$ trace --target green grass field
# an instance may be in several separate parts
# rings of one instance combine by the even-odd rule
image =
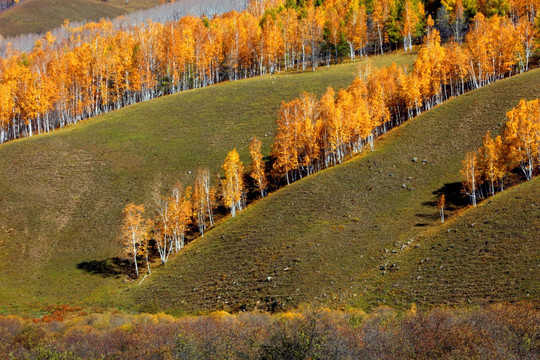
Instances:
[[[158,0],[130,0],[128,4],[123,0],[110,0],[106,1],[96,0],[23,0],[19,5],[4,11],[0,12],[0,34],[4,36],[13,36],[30,33],[44,33],[57,27],[61,26],[65,19],[69,19],[70,22],[89,21],[97,21],[103,18],[113,18],[123,14],[138,10],[154,7],[158,5]]]
[[[459,200],[461,163],[466,152],[478,148],[487,129],[497,134],[505,120],[505,114],[523,98],[532,99],[540,96],[540,69],[496,83],[451,100],[379,138],[374,152],[368,152],[338,167],[328,169],[284,188],[251,206],[234,219],[227,220],[190,245],[140,286],[131,288],[128,295],[139,310],[177,313],[215,310],[266,309],[276,300],[281,308],[294,308],[305,302],[315,302],[334,307],[370,307],[382,304],[409,305],[411,300],[423,305],[447,303],[478,303],[495,300],[538,299],[538,236],[538,180],[518,187],[490,200],[486,206],[466,212],[462,218],[441,226],[434,203],[442,190],[450,201],[448,214],[450,218],[463,210]],[[404,243],[414,247],[419,244],[410,257]],[[455,225],[457,234],[444,232]],[[513,202],[516,196],[523,196],[520,201]],[[458,292],[449,298],[452,288]],[[470,239],[470,245],[464,244],[465,238]],[[429,257],[427,265],[420,261]]]
[[[439,305],[475,304],[524,299],[537,302],[540,298],[540,185],[540,177],[512,188],[485,201],[477,208],[469,210],[461,216],[444,224],[417,240],[421,247],[409,249],[395,257],[392,261],[402,268],[398,271],[394,271],[385,281],[384,292],[406,303],[414,302]]]
[[[293,99],[302,91],[313,91],[320,94],[330,85],[339,88],[349,85],[356,73],[358,64],[351,63],[299,74],[289,73],[221,84],[208,88],[193,90],[128,107],[49,134],[10,142],[0,146],[0,312],[27,313],[41,309],[45,305],[61,303],[98,306],[131,306],[120,294],[131,286],[116,277],[105,277],[77,269],[77,264],[106,261],[119,251],[116,241],[119,230],[121,211],[128,202],[144,203],[151,209],[156,193],[167,191],[178,178],[186,185],[194,182],[192,173],[200,166],[207,166],[216,174],[228,151],[237,146],[244,161],[248,159],[247,144],[253,135],[263,140],[264,151],[268,152],[274,129],[274,121],[281,101]],[[416,56],[399,53],[370,59],[376,66],[389,65],[393,62],[411,64]],[[204,283],[213,276],[212,258],[195,257],[192,261],[211,264],[202,277]],[[235,225],[238,221],[226,223],[206,239],[214,239]],[[261,202],[238,220],[254,215],[268,202]],[[210,255],[216,248],[195,245],[185,255],[202,248]],[[226,236],[232,241],[230,251],[235,248],[237,229]],[[170,268],[178,267],[185,257],[181,255]],[[242,267],[250,259],[246,259],[234,266]],[[178,304],[171,302],[169,309],[177,309]],[[128,294],[130,299],[136,299],[136,294]],[[285,190],[294,191],[299,184]],[[319,225],[326,230],[329,226]],[[223,274],[229,273],[226,267]]]

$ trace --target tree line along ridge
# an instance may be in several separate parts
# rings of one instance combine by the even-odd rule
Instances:
[[[366,56],[368,49],[381,53],[392,44],[403,42],[404,50],[411,50],[413,42],[427,33],[431,16],[425,9],[424,2],[419,0],[318,0],[312,1],[252,0],[245,11],[228,13],[211,18],[186,16],[178,20],[162,23],[148,21],[138,25],[116,25],[106,20],[74,27],[64,24],[69,37],[61,42],[49,33],[35,43],[31,52],[21,52],[8,48],[7,55],[0,60],[0,142],[50,131],[128,105],[163,95],[231,80],[293,69],[303,69],[336,62],[344,56]],[[444,1],[435,26],[450,32],[456,42],[461,43],[466,28],[471,24],[480,36],[469,50],[471,56],[484,56],[481,66],[471,65],[475,81],[491,81],[498,70],[491,67],[507,67],[508,63],[490,63],[487,53],[499,50],[512,56],[500,58],[511,63],[518,57],[521,71],[527,69],[538,31],[536,23],[540,4],[538,0],[516,0],[497,5],[481,1],[450,1]],[[499,39],[492,43],[476,24],[482,15],[499,19],[500,28],[491,33]],[[495,43],[498,49],[486,49]]]

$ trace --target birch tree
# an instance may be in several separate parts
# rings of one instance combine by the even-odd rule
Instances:
[[[209,169],[199,169],[195,180],[193,194],[193,211],[196,223],[200,233],[203,237],[206,230],[214,225],[214,219],[213,212],[216,205],[215,202],[215,189],[211,184]]]
[[[476,207],[477,203],[477,176],[478,178],[477,169],[477,156],[475,152],[468,152],[466,155],[461,172],[463,178],[464,192],[469,196],[471,204]]]
[[[225,173],[225,177],[221,180],[223,201],[226,206],[230,209],[232,217],[235,217],[237,211],[241,211],[244,206],[244,185],[243,176],[244,170],[243,163],[240,161],[238,152],[234,149],[229,152],[222,167]]]
[[[538,128],[540,125],[540,100],[535,100],[531,101],[521,100],[517,107],[507,113],[508,121],[506,122],[503,134],[504,141],[509,150],[509,155],[512,161],[518,164],[527,180],[531,180],[533,174],[536,157],[539,156],[539,146],[540,140],[538,136]]]
[[[174,243],[174,251],[177,252],[183,248],[185,244],[185,235],[192,221],[193,210],[191,200],[191,195],[192,189],[188,186],[184,191],[181,184],[177,183],[172,190],[172,195],[169,201],[170,227],[172,236]]]
[[[441,223],[444,223],[445,219],[445,212],[444,214],[446,204],[445,201],[445,196],[443,193],[439,198],[437,202],[437,206],[439,210],[440,215]]]
[[[500,180],[502,181],[504,174],[504,170],[501,166],[501,158],[502,154],[499,145],[501,142],[500,135],[495,141],[491,136],[488,130],[483,140],[483,145],[479,150],[479,169],[481,172],[483,180],[488,182],[489,186],[489,193],[493,196],[495,193],[495,184]]]
[[[261,152],[261,141],[254,137],[250,140],[249,148],[251,159],[251,171],[250,175],[253,180],[255,185],[259,190],[261,197],[265,196],[268,185],[268,182],[266,177],[263,159]]]
[[[159,202],[158,207],[158,215],[157,220],[155,224],[155,242],[160,258],[162,264],[165,265],[168,260],[170,255],[174,248],[174,241],[171,241],[172,238],[171,233],[171,224],[170,201],[170,197],[162,197]]]
[[[349,46],[351,59],[355,62],[356,55],[356,51],[360,49],[360,56],[367,57],[366,49],[368,42],[367,13],[364,5],[359,5],[358,1],[351,1],[349,7],[345,25],[345,34],[347,42]]]
[[[137,260],[139,252],[144,253],[144,249],[145,245],[144,241],[144,237],[146,230],[145,222],[143,218],[144,210],[144,205],[137,205],[130,203],[125,207],[123,212],[121,234],[121,243],[124,248],[124,254],[132,259],[137,277],[139,276],[139,272]]]
[[[424,16],[424,9],[423,4],[419,1],[414,2],[411,0],[406,0],[404,4],[402,15],[402,27],[401,34],[403,37],[404,51],[412,50],[412,39],[416,32],[419,24]]]

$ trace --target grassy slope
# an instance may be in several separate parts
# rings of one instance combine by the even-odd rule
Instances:
[[[111,18],[130,12],[155,6],[158,4],[157,0],[130,0],[128,5],[124,0],[111,0],[107,1],[95,0],[24,0],[18,5],[0,13],[0,34],[4,36],[14,36],[29,33],[42,33],[62,25],[65,19],[69,19],[71,22],[86,21],[97,21],[104,17]]]
[[[540,301],[540,177],[531,181],[512,188],[482,203],[479,207],[469,210],[462,216],[448,222],[423,238],[419,239],[420,247],[406,251],[398,256],[394,261],[401,265],[401,269],[392,274],[385,282],[387,286],[385,290],[408,302],[455,304],[472,302],[477,303],[522,299]]]
[[[305,301],[318,301],[336,306],[366,306],[408,297],[391,297],[405,283],[410,284],[415,262],[408,263],[410,276],[389,291],[391,277],[382,276],[379,266],[393,263],[401,253],[401,245],[415,239],[413,245],[420,241],[421,236],[436,231],[438,213],[434,203],[440,190],[445,189],[449,199],[458,198],[460,176],[459,172],[465,152],[477,148],[486,131],[498,132],[508,110],[515,106],[521,98],[536,98],[540,96],[540,69],[490,85],[447,102],[379,139],[375,150],[335,168],[329,169],[284,188],[209,232],[205,238],[189,245],[183,253],[153,275],[142,287],[133,288],[131,296],[142,311],[162,309],[174,313],[215,309],[264,308],[275,299],[284,307],[294,307]],[[493,272],[468,268],[482,274],[484,282],[494,287],[469,298],[476,303],[482,296],[512,300],[527,296],[523,291],[514,291],[511,278],[516,273],[529,272],[530,261],[515,262],[515,272],[505,273],[506,268],[489,264]],[[443,273],[435,273],[415,289],[441,279],[442,274],[464,288],[477,285],[474,281],[460,282],[459,259]],[[504,215],[521,230],[537,219],[536,212],[508,212]],[[513,246],[533,259],[538,259],[538,244],[520,244],[519,240],[512,242]],[[428,291],[431,298],[425,300],[420,293],[414,296],[415,300],[436,303],[446,302],[447,291]],[[449,260],[440,253],[427,253],[421,256],[438,257],[435,263],[439,265]],[[529,241],[538,241],[538,226],[530,228]],[[426,164],[412,162],[413,157],[427,160]],[[514,236],[512,232],[496,236],[500,239]],[[499,247],[498,256],[502,256],[506,247]],[[476,233],[468,232],[468,236],[475,239]],[[449,214],[458,206],[451,204]],[[478,257],[468,256],[472,263]],[[395,271],[405,274],[406,268]],[[493,259],[482,257],[487,262]]]
[[[229,150],[238,147],[244,160],[248,158],[247,143],[253,135],[262,139],[267,151],[272,140],[275,116],[281,101],[296,97],[303,90],[322,93],[329,84],[339,88],[348,85],[355,76],[357,64],[346,64],[311,72],[262,77],[185,92],[129,107],[49,134],[10,142],[0,146],[0,311],[21,312],[39,308],[52,303],[84,303],[111,305],[119,291],[126,287],[118,279],[89,274],[76,268],[80,262],[101,261],[114,255],[118,248],[114,242],[118,232],[121,210],[126,203],[132,201],[152,204],[153,192],[169,188],[177,179],[191,184],[194,176],[187,173],[201,166],[208,166],[216,173]],[[374,65],[388,65],[392,62],[410,63],[415,56],[397,54],[373,59]]]

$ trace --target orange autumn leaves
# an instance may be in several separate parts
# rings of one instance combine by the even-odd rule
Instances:
[[[300,98],[282,104],[277,124],[276,137],[272,150],[272,154],[275,159],[273,166],[276,175],[285,177],[288,183],[305,175],[309,175],[323,168],[342,162],[347,154],[357,152],[362,148],[364,140],[370,136],[373,129],[382,124],[385,118],[385,114],[372,116],[369,110],[377,108],[379,100],[376,93],[369,95],[365,82],[357,79],[348,89],[339,91],[337,96],[332,88],[329,88],[319,101],[314,94],[302,93]]]
[[[523,37],[516,36],[517,27],[504,18],[496,16],[489,19],[480,14],[474,20],[471,32],[474,36],[467,36],[463,44],[454,42],[442,47],[440,37],[430,18],[423,47],[419,51],[418,57],[412,69],[401,68],[395,65],[375,71],[365,68],[361,70],[362,75],[347,88],[336,92],[330,88],[319,98],[309,93],[302,93],[299,98],[282,104],[276,124],[276,133],[269,164],[264,163],[260,141],[252,139],[249,148],[252,161],[250,174],[254,188],[264,197],[270,186],[277,188],[282,180],[293,181],[330,166],[341,163],[348,157],[360,152],[368,144],[372,149],[374,137],[453,96],[459,95],[470,89],[482,86],[519,70],[526,70],[525,55],[526,46]],[[211,185],[210,175],[207,170],[199,173],[192,192],[190,187],[185,192],[173,190],[173,196],[162,200],[158,214],[148,235],[154,238],[154,251],[159,252],[162,263],[166,263],[170,254],[184,247],[184,236],[190,226],[197,226],[202,236],[206,229],[214,225],[213,212],[217,206],[216,191]],[[244,175],[244,166],[235,148],[227,156],[222,168],[225,176],[221,179],[221,203],[234,216],[246,206],[248,182]],[[485,140],[485,147],[478,156],[468,156],[465,169],[465,174],[475,180],[468,192],[476,195],[483,184],[477,179],[487,179],[492,186],[501,179],[499,150],[501,139]],[[232,57],[231,70],[236,77],[242,73],[242,56]],[[240,54],[238,42],[227,44],[227,53]],[[186,71],[181,67],[171,69],[172,77],[178,71]],[[274,55],[266,53],[270,65]],[[444,203],[441,208],[441,219],[444,219]],[[278,36],[278,30],[274,28],[272,36]],[[233,21],[228,25],[233,28],[238,25]],[[273,180],[270,184],[268,175],[272,175]],[[181,208],[185,215],[178,215]],[[275,67],[285,63],[274,63]],[[522,135],[514,135],[517,140]]]
[[[287,183],[327,167],[341,163],[346,157],[359,153],[367,143],[373,148],[373,138],[409,118],[469,89],[479,87],[506,76],[522,66],[519,54],[515,49],[523,49],[518,37],[506,37],[499,34],[516,30],[506,19],[495,16],[489,20],[479,13],[471,31],[475,36],[468,36],[462,45],[454,42],[442,47],[439,33],[429,20],[427,35],[412,69],[401,68],[395,65],[374,71],[367,70],[346,89],[341,90],[337,93],[329,87],[319,100],[314,94],[304,93],[298,98],[286,103],[282,103],[277,122],[276,136],[272,151],[274,174],[285,179]]]
[[[353,7],[349,18],[349,5],[356,1],[326,1],[324,7],[309,2],[301,9],[283,7],[283,1],[266,1],[259,4],[252,2],[248,10],[241,12],[231,12],[209,19],[186,16],[176,21],[164,23],[145,22],[139,25],[116,27],[106,20],[77,27],[64,26],[67,39],[57,39],[49,33],[28,53],[7,50],[7,57],[0,60],[0,142],[44,132],[135,103],[178,91],[210,85],[227,79],[234,80],[294,68],[315,67],[327,58],[320,52],[326,42],[324,30],[329,26],[330,13],[334,31],[333,41],[340,40],[346,26],[349,30],[347,37],[354,54],[367,46],[367,17],[365,13],[356,16],[357,9]],[[353,27],[347,24],[354,20]]]
[[[148,219],[144,217],[144,205],[127,204],[123,212],[122,229],[120,236],[120,243],[124,248],[123,256],[131,258],[138,276],[137,258],[144,255],[149,274],[150,266],[148,261],[149,255],[157,253],[162,264],[166,264],[171,254],[176,253],[182,249],[185,245],[187,233],[192,230],[193,225],[197,226],[202,237],[206,229],[214,225],[214,212],[216,207],[215,188],[211,185],[210,172],[206,169],[199,169],[195,178],[194,189],[189,186],[184,189],[178,181],[173,187],[169,195],[163,196],[158,199],[156,215]]]
[[[464,190],[469,196],[473,205],[477,204],[477,199],[493,195],[498,191],[503,191],[508,177],[514,169],[519,169],[527,181],[531,180],[537,168],[540,168],[540,100],[531,101],[521,100],[517,106],[506,114],[508,119],[501,134],[494,139],[488,131],[484,138],[482,147],[475,152],[468,152],[464,161],[462,173]]]
[[[146,220],[144,216],[144,205],[127,204],[123,212],[120,242],[123,249],[122,256],[130,259],[134,265],[135,275],[139,277],[138,258],[144,256],[148,270],[150,274],[149,254],[159,256],[161,264],[166,264],[171,255],[181,250],[185,246],[187,233],[198,230],[200,235],[204,236],[204,232],[215,225],[215,212],[218,207],[217,194],[216,188],[212,184],[211,175],[209,169],[198,169],[193,188],[189,186],[185,190],[179,182],[174,185],[169,195],[159,197],[155,216]],[[220,180],[221,190],[220,194],[221,205],[225,206],[231,213],[233,217],[246,206],[247,191],[244,173],[244,166],[240,159],[237,150],[233,149],[228,154],[222,167],[225,175]],[[261,152],[261,142],[254,137],[250,143],[250,152],[252,160],[251,175],[254,187],[258,189],[262,197],[266,194],[268,183],[265,173],[265,165]]]
[[[8,49],[6,58],[0,59],[0,142],[44,132],[138,102],[188,89],[210,85],[228,79],[234,80],[283,70],[315,68],[320,64],[338,60],[349,46],[349,55],[354,60],[356,55],[366,56],[370,42],[382,53],[389,43],[402,38],[405,50],[411,49],[414,37],[419,38],[424,34],[426,20],[429,29],[435,23],[426,17],[420,0],[383,0],[372,2],[348,0],[305,1],[301,5],[281,0],[272,1],[251,1],[246,11],[228,13],[208,19],[186,16],[176,21],[161,23],[146,22],[138,25],[115,27],[109,20],[73,27],[65,26],[65,36],[57,39],[48,32],[28,54]],[[442,3],[450,14],[456,42],[461,43],[463,36],[464,13],[472,14],[481,11],[471,22],[467,52],[473,54],[472,58],[460,56],[448,61],[458,73],[471,72],[476,87],[497,79],[518,61],[520,71],[527,71],[534,52],[538,30],[536,19],[540,5],[538,0],[513,0],[498,10],[485,2],[448,0]],[[406,88],[415,96],[415,83]]]

